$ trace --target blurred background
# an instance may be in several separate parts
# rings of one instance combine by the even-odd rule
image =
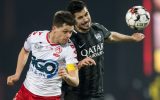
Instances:
[[[145,40],[141,42],[137,43],[123,43],[105,44],[105,75],[104,79],[105,93],[105,100],[160,100],[160,75],[159,77],[160,69],[160,7],[160,0],[85,0],[88,6],[93,22],[97,22],[104,25],[108,30],[118,31],[119,32],[130,35],[134,32],[143,32],[146,36]],[[14,74],[16,67],[17,60],[18,54],[24,42],[27,37],[32,31],[41,30],[50,30],[52,22],[52,17],[54,13],[58,10],[64,9],[70,0],[0,0],[0,63],[0,100],[11,100],[20,87],[25,77],[28,66],[26,66],[24,70],[20,80],[12,87],[8,87],[6,84],[6,80],[8,75]],[[126,23],[125,18],[126,13],[128,9],[136,5],[143,5],[150,13],[152,18],[149,26],[142,31],[135,31],[129,28]]]

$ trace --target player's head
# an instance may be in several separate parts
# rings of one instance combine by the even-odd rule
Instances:
[[[62,11],[57,11],[54,15],[53,21],[53,25],[57,27],[62,27],[64,23],[65,24],[70,26],[74,26],[75,24],[75,20],[72,14],[68,11],[64,11],[60,10]]]
[[[71,36],[74,29],[75,21],[75,20],[72,14],[68,11],[57,11],[54,15],[52,29],[52,33],[54,33],[54,39],[55,39],[57,43],[61,44],[65,44]]]
[[[75,26],[78,31],[80,31],[85,32],[89,30],[91,26],[91,17],[86,5],[83,1],[79,0],[75,0],[71,1],[67,7],[67,10],[71,12],[74,16],[76,21],[76,26]]]

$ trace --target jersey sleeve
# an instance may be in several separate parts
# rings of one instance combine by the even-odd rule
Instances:
[[[32,32],[27,38],[24,43],[24,49],[27,51],[31,51],[31,42]]]
[[[102,25],[98,23],[94,23],[93,26],[94,27],[95,27],[101,30],[103,34],[105,39],[109,37],[111,33],[111,32]]]
[[[110,36],[111,32],[102,25],[101,26],[102,30],[104,34],[104,38],[108,38]]]
[[[78,63],[77,56],[76,48],[75,47],[73,43],[70,43],[66,50],[67,50],[66,53],[66,59],[65,57],[66,64],[74,64]]]

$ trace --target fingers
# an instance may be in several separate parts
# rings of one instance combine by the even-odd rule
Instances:
[[[58,71],[58,75],[62,77],[63,77],[67,76],[67,72],[65,68],[60,67]]]
[[[146,36],[144,34],[140,34],[140,37],[143,38]]]
[[[96,65],[96,62],[92,59],[88,57],[89,58],[88,62],[91,64],[88,65]]]
[[[12,86],[14,85],[13,77],[11,76],[10,75],[7,79],[7,85]]]
[[[134,40],[138,42],[144,39],[145,37],[145,35],[141,33],[134,33],[132,36]]]
[[[86,57],[86,58],[79,62],[78,67],[80,68],[86,66],[92,65],[96,65],[96,63],[92,58],[88,57]]]
[[[89,57],[85,57],[87,58],[83,59],[82,64],[84,63],[86,65],[96,65],[95,61],[91,58]]]
[[[140,33],[138,33],[134,34],[138,37],[143,38],[145,37],[144,34]]]
[[[11,86],[15,84],[15,82],[19,80],[19,76],[16,75],[12,75],[8,77],[7,80],[7,85]]]

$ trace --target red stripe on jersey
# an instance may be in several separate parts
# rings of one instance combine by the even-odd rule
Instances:
[[[49,40],[49,36],[50,32],[48,32],[46,36],[47,43],[48,42],[50,45],[55,46],[59,44],[51,43]]]

